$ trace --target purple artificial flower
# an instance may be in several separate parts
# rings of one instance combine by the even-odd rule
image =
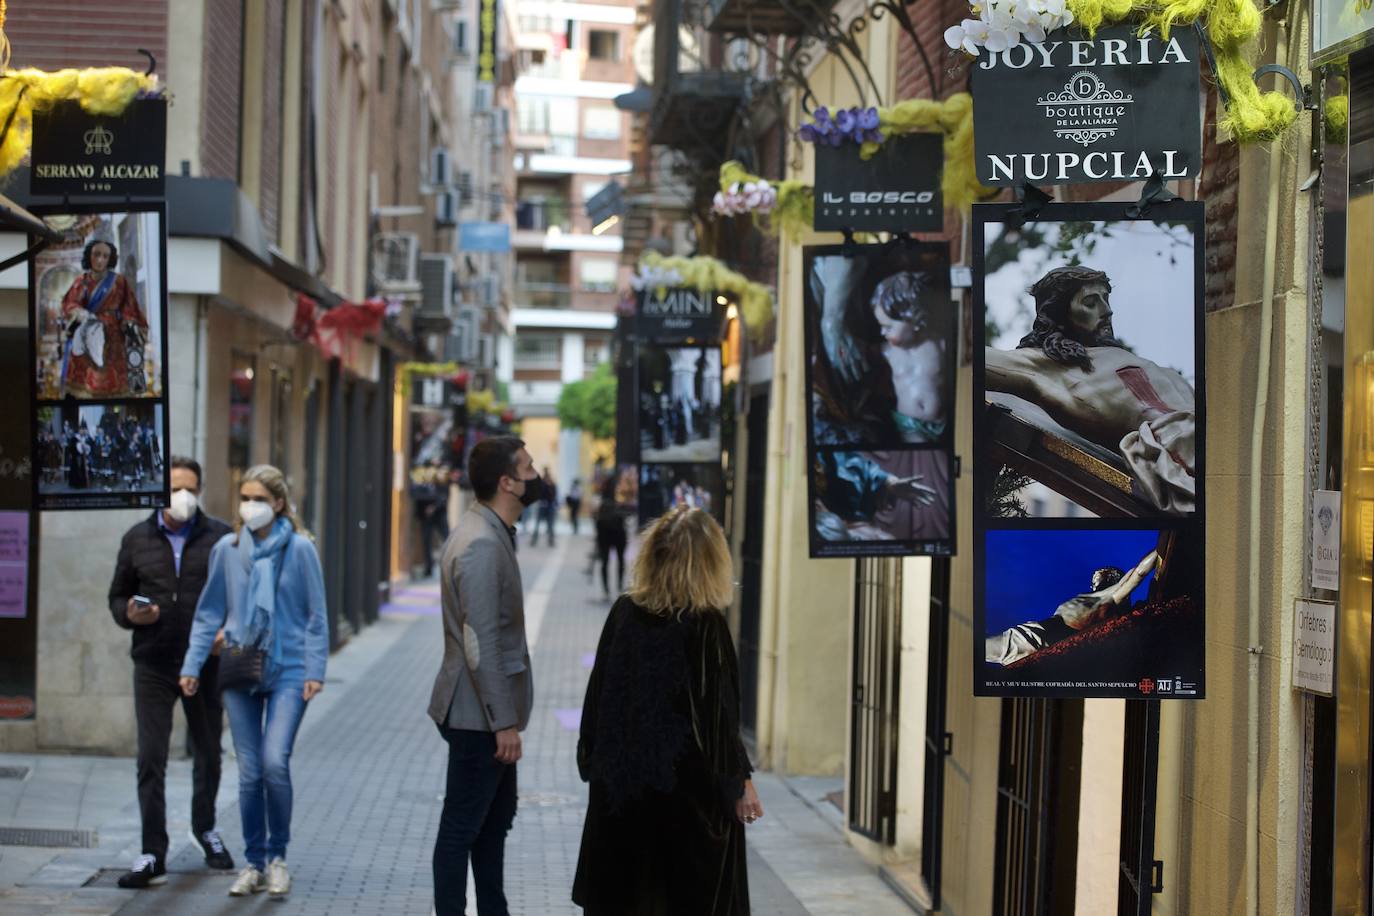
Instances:
[[[818,126],[826,125],[831,120],[828,110],[825,106],[818,106],[813,113],[813,119]],[[826,132],[822,127],[822,133]]]
[[[820,135],[816,128],[811,124],[805,124],[800,127],[798,134],[801,140],[805,142],[815,143],[819,140]]]
[[[877,107],[871,107],[858,111],[858,121],[860,128],[866,131],[874,131],[878,129],[880,122]]]
[[[838,148],[844,142],[844,136],[837,130],[833,130],[825,138],[830,146]]]
[[[881,130],[873,129],[868,132],[867,137],[867,141],[882,144],[885,139],[884,135]]]
[[[857,121],[854,109],[842,109],[836,115],[835,122],[839,132],[842,136],[847,136],[851,135],[856,125]]]

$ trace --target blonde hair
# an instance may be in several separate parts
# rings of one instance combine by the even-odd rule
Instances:
[[[698,508],[680,506],[671,510],[653,522],[647,529],[634,564],[632,585],[628,594],[635,603],[651,613],[662,615],[693,611],[722,610],[732,603],[734,593],[731,556],[722,528],[707,512]]]
[[[277,467],[267,464],[262,464],[251,467],[243,473],[239,483],[240,494],[243,483],[256,482],[265,488],[274,500],[282,500],[284,509],[277,516],[287,518],[295,532],[312,537],[297,517],[295,507],[290,497],[289,486],[283,473]],[[242,519],[236,514],[234,519],[235,543],[243,527]]]

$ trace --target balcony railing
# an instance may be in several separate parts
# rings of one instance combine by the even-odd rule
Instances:
[[[699,7],[703,0],[658,0],[655,4],[655,65],[654,98],[650,132],[652,142],[680,149],[723,154],[737,110],[745,98],[749,74],[703,68],[701,59],[693,60],[685,51],[701,56],[702,50],[683,48],[680,36],[681,27],[693,25],[703,12]]]
[[[553,308],[567,308],[571,306],[572,296],[571,287],[567,283],[531,281],[518,281],[516,285],[517,302],[519,307]]]

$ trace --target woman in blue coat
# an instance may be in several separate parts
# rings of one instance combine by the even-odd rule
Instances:
[[[240,775],[239,805],[248,863],[228,893],[242,897],[265,890],[278,899],[289,893],[290,878],[285,859],[290,830],[292,795],[289,760],[306,704],[323,689],[329,638],[322,569],[313,542],[295,518],[285,478],[275,466],[258,465],[245,472],[240,487],[239,517],[235,532],[224,536],[212,549],[207,580],[198,605],[181,676],[181,687],[188,696],[197,692],[202,666],[221,639],[227,646],[260,647],[266,655],[260,684],[246,688],[224,688],[221,699],[230,721]]]

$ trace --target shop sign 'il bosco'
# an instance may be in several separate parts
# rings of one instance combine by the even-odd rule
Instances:
[[[1195,32],[1176,28],[1167,40],[1155,35],[1140,37],[1129,24],[1102,29],[1091,39],[1073,29],[1052,33],[1042,44],[1025,43],[981,57],[973,72],[975,143],[978,179],[987,186],[1143,180],[1157,173],[1168,180],[1195,176],[1201,160],[1198,51]]]

